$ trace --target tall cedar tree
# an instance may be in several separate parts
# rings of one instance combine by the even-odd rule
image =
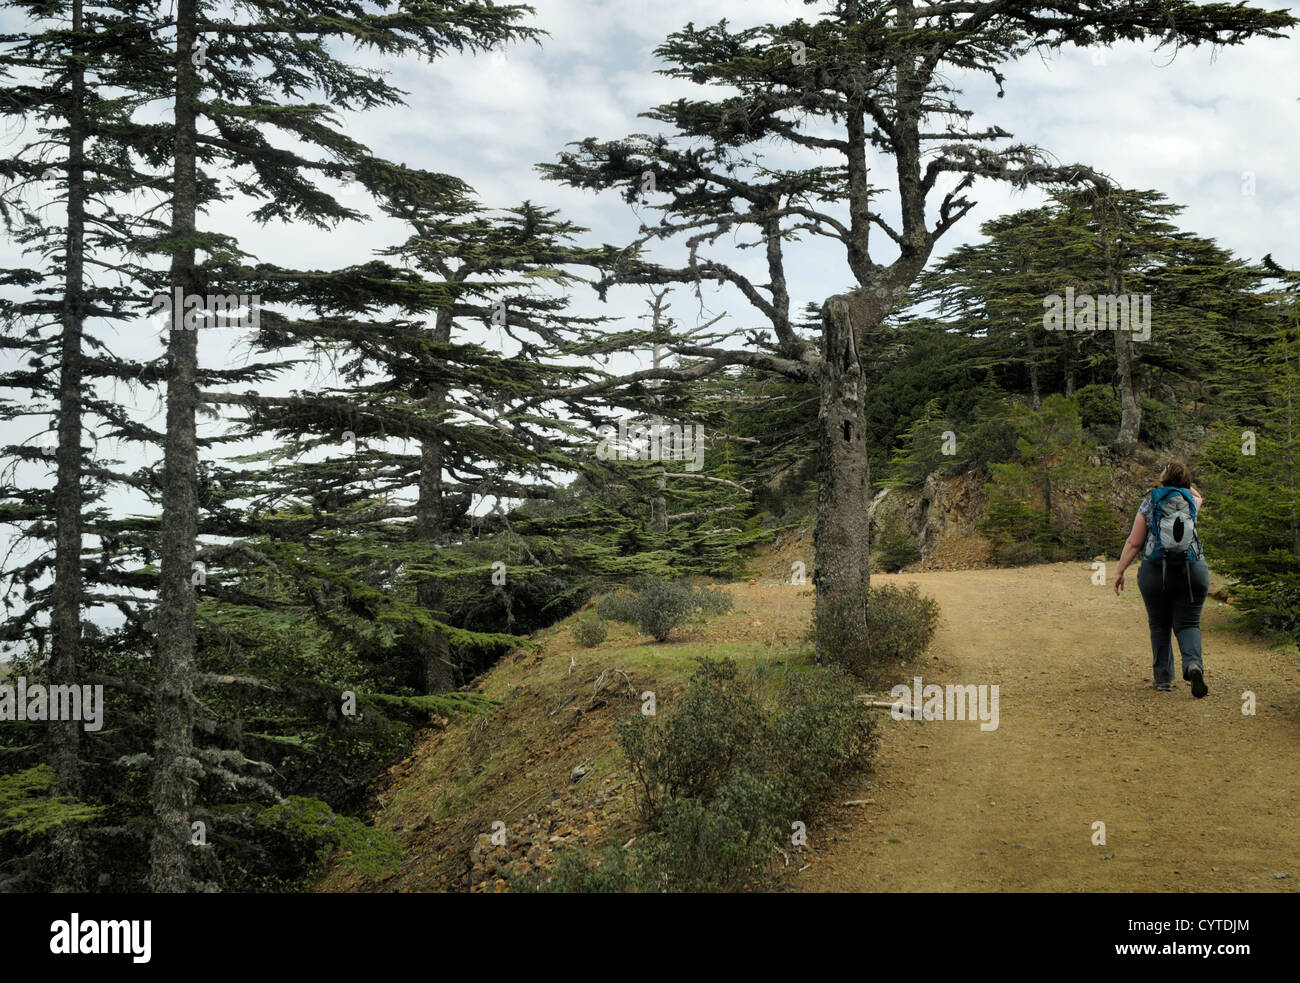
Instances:
[[[45,551],[6,570],[6,605],[18,605],[3,627],[6,641],[27,640],[38,655],[47,649],[43,615],[49,614],[48,682],[68,684],[83,682],[82,613],[87,605],[111,603],[135,615],[140,605],[117,566],[119,527],[100,510],[88,518],[89,511],[110,485],[139,484],[82,446],[85,433],[141,440],[151,436],[96,387],[99,382],[129,386],[157,382],[157,372],[114,356],[102,331],[133,318],[139,295],[159,288],[159,274],[141,262],[138,249],[160,229],[148,214],[133,214],[136,195],[157,187],[156,176],[138,166],[137,148],[152,142],[132,117],[144,100],[138,91],[163,68],[158,48],[141,29],[146,10],[135,2],[20,3],[30,29],[0,37],[0,70],[12,79],[0,104],[5,120],[29,133],[0,163],[6,186],[0,197],[0,214],[11,237],[41,265],[4,271],[6,285],[25,287],[31,299],[3,302],[7,329],[0,344],[26,361],[0,378],[4,388],[27,394],[3,406],[6,420],[49,414],[56,432],[39,451],[29,446],[5,447],[6,456],[27,466],[10,473],[28,478],[3,487],[6,521],[17,523],[19,540],[54,541],[53,558]],[[81,729],[76,721],[50,723],[52,795],[75,798],[83,792]],[[84,889],[85,862],[78,826],[58,824],[53,835],[53,883],[56,889]],[[103,562],[87,563],[82,553],[86,533],[98,538]],[[54,459],[53,491],[44,487],[35,464]]]
[[[1168,220],[1183,210],[1158,193],[1116,189],[1105,202],[1084,191],[1055,194],[1048,205],[1001,217],[980,226],[985,240],[956,248],[920,278],[914,296],[919,301],[937,301],[943,326],[973,340],[973,348],[963,365],[974,373],[994,369],[1009,385],[1020,388],[1026,374],[1033,408],[1037,409],[1045,395],[1058,391],[1070,398],[1078,387],[1103,379],[1112,384],[1120,410],[1120,445],[1141,428],[1139,395],[1150,388],[1169,401],[1188,396],[1227,398],[1239,380],[1215,383],[1216,366],[1259,345],[1249,340],[1262,330],[1261,303],[1255,292],[1265,271],[1236,259],[1211,241],[1176,229]],[[1151,296],[1151,333],[1147,341],[1136,340],[1130,332],[1047,331],[1044,326],[1044,300],[1052,295],[1064,298],[1067,287],[1099,299],[1118,281],[1128,294]],[[1101,214],[1122,230],[1104,240]],[[1212,385],[1212,394],[1197,387]]]
[[[1267,255],[1262,263],[1283,286],[1271,297],[1276,303],[1272,346],[1250,367],[1250,373],[1268,392],[1251,416],[1234,425],[1226,421],[1216,426],[1198,464],[1213,506],[1214,521],[1205,523],[1206,544],[1218,568],[1236,579],[1230,591],[1235,602],[1265,625],[1286,631],[1300,645],[1300,317],[1297,313],[1297,298],[1300,294],[1300,273],[1282,269]]]
[[[320,176],[339,176],[363,158],[362,148],[339,132],[331,110],[362,110],[400,104],[402,93],[378,73],[345,64],[330,49],[341,40],[393,57],[414,54],[432,58],[447,50],[484,50],[507,40],[533,36],[537,32],[514,24],[530,8],[458,2],[403,4],[394,12],[384,3],[357,2],[340,10],[336,4],[297,0],[239,8],[236,21],[223,18],[217,5],[203,0],[177,0],[174,21],[156,25],[174,37],[171,230],[159,248],[170,254],[170,289],[185,298],[229,293],[231,257],[224,238],[198,228],[201,197],[224,187],[263,199],[252,215],[259,221],[296,220],[324,227],[355,214],[317,187]],[[197,774],[192,742],[193,687],[195,683],[196,595],[192,581],[199,528],[198,461],[195,421],[200,389],[196,331],[173,327],[168,333],[165,461],[162,494],[161,561],[157,616],[158,652],[153,794],[155,814],[151,884],[155,891],[189,891],[190,813]],[[316,161],[273,141],[278,133],[326,155]],[[329,105],[305,102],[304,92],[323,92]]]
[[[645,114],[672,127],[671,137],[634,136],[605,144],[589,138],[544,168],[548,176],[582,188],[624,188],[630,201],[648,187],[668,196],[661,223],[646,230],[642,241],[683,235],[691,247],[687,269],[657,269],[633,253],[619,281],[651,283],[709,279],[734,285],[767,320],[777,337],[773,347],[754,337],[746,349],[723,347],[724,337],[679,339],[671,350],[707,359],[703,373],[742,363],[816,382],[819,389],[819,500],[815,534],[818,634],[835,627],[840,638],[864,634],[863,594],[869,582],[867,505],[869,484],[861,353],[890,310],[920,274],[940,237],[975,206],[964,194],[980,176],[1015,184],[1109,187],[1107,179],[1084,165],[1056,166],[1031,145],[995,146],[1012,135],[996,126],[972,133],[945,77],[950,69],[986,73],[1002,91],[1002,65],[1032,51],[1158,39],[1162,45],[1238,44],[1255,35],[1278,37],[1296,21],[1288,14],[1249,7],[1185,2],[968,2],[927,4],[834,0],[818,19],[733,31],[725,24],[676,32],[656,52],[671,65],[662,73],[735,92],[712,100],[679,100]],[[783,248],[806,232],[841,242],[853,287],[821,304],[821,346],[799,337],[791,327]],[[699,258],[720,236],[751,230],[766,254],[768,283],[756,282],[714,258]],[[834,164],[789,172],[763,168],[745,148],[780,139],[834,157]],[[874,205],[883,190],[870,184],[867,161],[869,146],[895,160],[897,224]],[[886,265],[870,250],[873,225],[889,239],[898,257]],[[830,201],[847,203],[847,223],[820,208]],[[660,377],[700,376],[700,366],[659,372]],[[932,195],[939,196],[932,226],[925,220]],[[941,177],[951,186],[940,196]]]
[[[492,568],[466,541],[487,526],[499,542],[511,539],[509,519],[497,509],[490,518],[477,513],[484,503],[548,497],[557,472],[568,470],[586,440],[563,414],[540,415],[520,400],[581,378],[580,370],[562,365],[557,356],[585,340],[593,320],[568,313],[562,292],[576,276],[569,267],[596,261],[590,252],[568,244],[582,230],[529,203],[500,215],[491,215],[462,194],[455,201],[431,200],[408,187],[392,189],[383,209],[412,226],[410,238],[385,252],[403,265],[371,264],[351,291],[318,298],[316,316],[281,327],[338,359],[342,385],[281,397],[231,393],[204,393],[204,400],[247,407],[246,432],[268,434],[277,442],[265,474],[243,474],[256,517],[247,524],[274,540],[274,562],[299,572],[304,591],[317,591],[325,579],[374,609],[425,658],[419,686],[427,693],[446,692],[460,684],[464,649],[493,649],[516,641],[497,633],[477,637],[448,623],[443,599],[446,581],[472,578],[481,589],[506,586],[490,579]],[[402,584],[415,584],[414,607],[401,591],[346,583],[340,568],[392,570]],[[564,594],[552,571],[533,556],[507,574],[511,588],[538,576],[548,579],[546,592]],[[288,465],[285,459],[319,448],[334,452],[324,459]],[[314,560],[312,544],[328,544],[330,563]],[[506,631],[513,630],[508,592],[492,590],[505,600]],[[397,439],[415,442],[413,453],[390,445]],[[399,498],[414,488],[413,503]]]

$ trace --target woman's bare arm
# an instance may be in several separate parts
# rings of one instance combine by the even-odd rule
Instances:
[[[1115,593],[1119,594],[1123,589],[1125,571],[1135,558],[1145,542],[1147,527],[1145,516],[1138,512],[1135,519],[1129,536],[1124,545],[1115,577],[1114,584]]]

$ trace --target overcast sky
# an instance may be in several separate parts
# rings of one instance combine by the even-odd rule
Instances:
[[[1010,66],[1003,100],[985,77],[954,78],[965,91],[962,101],[976,112],[972,128],[995,123],[1066,162],[1086,162],[1127,187],[1158,190],[1186,207],[1179,224],[1251,260],[1270,252],[1284,265],[1300,267],[1300,182],[1293,176],[1300,142],[1300,41],[1264,39],[1215,52],[1208,48],[1173,51],[1127,44],[1113,49],[1065,49],[1047,58],[1032,56]],[[446,57],[432,64],[404,61],[386,66],[409,95],[409,108],[351,115],[348,130],[384,157],[455,174],[471,183],[487,205],[503,207],[528,199],[562,209],[564,215],[592,229],[592,239],[623,244],[636,229],[636,217],[617,195],[575,191],[542,180],[532,165],[551,160],[566,143],[588,136],[609,139],[656,128],[637,114],[680,95],[700,95],[700,88],[655,74],[654,48],[671,32],[691,21],[700,26],[725,18],[737,28],[810,16],[813,10],[797,0],[536,0],[533,24],[550,33],[540,46],[519,44],[502,54]],[[358,248],[388,245],[403,234],[394,223],[376,222],[329,236],[276,229],[258,231],[256,246],[269,257],[287,248],[296,260],[326,267],[356,260]],[[818,301],[848,285],[843,260],[824,248],[791,250],[794,267],[790,285],[795,302]],[[1042,195],[981,181],[973,192],[980,205],[940,242],[939,255],[977,236],[981,221],[1039,203]],[[893,186],[892,160],[873,160],[872,181]],[[613,310],[639,311],[640,294],[625,291]],[[717,308],[749,317],[733,299]],[[776,160],[795,159],[780,148],[771,149]]]
[[[1216,52],[1208,48],[1175,51],[1132,45],[1104,50],[1065,49],[1049,57],[1032,56],[1008,68],[1004,100],[984,76],[951,77],[966,92],[959,100],[976,112],[972,129],[995,124],[1066,162],[1085,162],[1129,188],[1158,190],[1187,209],[1177,221],[1183,230],[1213,238],[1240,256],[1255,261],[1270,251],[1283,266],[1300,267],[1300,183],[1294,175],[1300,148],[1300,41],[1260,40]],[[534,0],[533,25],[550,33],[540,46],[525,43],[496,54],[446,56],[434,63],[362,61],[385,68],[409,95],[409,107],[343,117],[346,130],[383,157],[459,176],[471,184],[488,207],[508,207],[526,199],[562,210],[563,215],[591,229],[590,240],[625,244],[636,230],[637,218],[617,195],[574,191],[542,180],[534,164],[552,159],[566,143],[588,136],[610,139],[654,128],[637,114],[680,95],[700,95],[701,89],[656,75],[655,45],[692,20],[698,27],[725,18],[736,27],[814,17],[816,9],[795,0]],[[231,208],[209,220],[240,236],[243,247],[267,262],[326,269],[364,261],[405,236],[391,220],[349,224],[333,233],[286,227],[256,227]],[[795,306],[818,301],[849,286],[843,257],[823,243],[789,249],[789,284]],[[1040,203],[1042,195],[981,181],[971,194],[980,205],[942,240],[935,258],[977,237],[981,221]],[[744,327],[760,323],[734,294],[708,297],[705,313],[682,292],[672,311],[684,325],[726,311]],[[579,298],[580,308],[628,317],[641,313],[644,293],[626,288],[602,308],[589,293]],[[137,330],[120,338],[120,354],[150,358],[159,351],[157,336]],[[200,335],[200,356],[208,366],[232,357],[229,342],[216,331]],[[872,182],[893,187],[892,161],[872,160]],[[161,427],[162,405],[152,394],[139,410]],[[31,428],[9,426],[4,440],[28,440]],[[17,259],[12,243],[0,243],[5,266]],[[11,9],[0,14],[0,29],[17,27]],[[790,151],[772,148],[774,161],[794,161]],[[751,250],[736,261],[746,267],[756,258]],[[286,379],[277,390],[303,384],[303,379]]]

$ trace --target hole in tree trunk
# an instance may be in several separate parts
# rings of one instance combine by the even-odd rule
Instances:
[[[845,421],[842,423],[843,433],[843,438],[846,442],[851,441],[851,432],[852,426],[850,421]]]

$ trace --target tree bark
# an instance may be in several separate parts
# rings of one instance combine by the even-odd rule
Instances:
[[[81,565],[82,461],[81,443],[83,360],[85,190],[84,155],[87,132],[84,112],[85,78],[79,35],[83,28],[82,0],[74,0],[72,8],[74,59],[70,71],[68,126],[65,280],[60,348],[61,359],[58,398],[57,474],[54,496],[56,534],[53,594],[51,680],[58,685],[76,685],[80,663]],[[51,722],[51,762],[55,775],[53,794],[77,799],[81,796],[80,721]],[[66,822],[57,828],[52,839],[54,890],[62,892],[85,891],[85,860],[80,825]]]
[[[1121,404],[1121,423],[1116,442],[1121,451],[1130,449],[1137,443],[1140,431],[1141,406],[1136,388],[1133,369],[1133,351],[1131,334],[1113,325],[1115,336],[1116,370],[1115,381]],[[1124,296],[1124,272],[1115,256],[1113,237],[1119,222],[1108,199],[1100,202],[1100,220],[1108,287],[1111,295]]]
[[[818,507],[814,536],[815,552],[815,605],[818,658],[836,659],[836,640],[865,635],[865,593],[869,585],[869,464],[867,454],[864,404],[865,384],[854,328],[849,317],[850,303],[843,297],[832,297],[822,307],[823,354],[819,416]]]
[[[664,469],[660,468],[657,480],[657,486],[659,493],[651,497],[651,526],[654,531],[660,533],[666,533],[668,529],[668,520],[665,494],[667,482]]]
[[[1032,328],[1026,326],[1027,363],[1031,393],[1031,406],[1034,411],[1038,411],[1041,407],[1041,402],[1037,353],[1034,346]]]
[[[1063,354],[1063,366],[1065,393],[1066,398],[1072,397],[1076,389],[1076,379],[1074,343],[1068,334],[1064,337]]]
[[[186,330],[180,312],[174,312],[168,335],[166,443],[163,476],[159,599],[156,615],[158,654],[153,789],[155,827],[151,847],[151,889],[155,892],[180,892],[192,889],[189,864],[190,816],[199,771],[193,755],[193,690],[195,675],[196,594],[191,580],[197,535],[197,455],[195,421],[197,398],[197,330]],[[196,36],[196,0],[178,0],[172,236],[177,243],[171,262],[171,286],[185,294],[204,293],[198,280],[193,239],[197,225],[196,132],[198,77],[191,53]]]
[[[1121,412],[1121,422],[1117,442],[1120,448],[1130,448],[1136,444],[1140,431],[1141,407],[1134,384],[1132,339],[1128,332],[1116,329],[1115,334],[1116,364],[1116,385],[1120,396]]]
[[[441,441],[425,439],[421,444],[421,465],[415,526],[417,538],[433,553],[440,548],[443,536],[444,512],[443,506],[444,488],[443,477],[444,451]],[[449,692],[456,688],[456,674],[447,633],[436,628],[425,641],[424,662],[424,691],[429,694]],[[441,581],[435,578],[422,578],[417,587],[417,601],[440,621],[446,615],[441,611],[445,595]],[[451,314],[443,310],[438,314],[434,329],[434,340],[441,344],[449,343],[451,330]],[[428,392],[434,412],[442,412],[448,394],[444,387],[435,387]]]

